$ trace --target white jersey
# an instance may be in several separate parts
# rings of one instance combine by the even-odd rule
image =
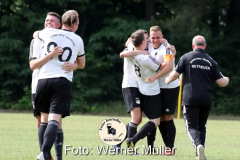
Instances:
[[[151,42],[151,40],[149,40],[148,43],[147,49],[149,53],[150,53],[155,50]]]
[[[38,37],[44,41],[44,49],[43,47],[42,55],[44,55],[48,53],[54,48],[57,46],[63,47],[63,51],[62,55],[56,56],[54,57],[46,63],[40,68],[39,75],[39,79],[41,79],[63,77],[67,78],[70,81],[72,81],[73,75],[73,71],[72,71],[68,73],[61,68],[62,66],[65,62],[69,62],[73,64],[76,60],[77,56],[82,56],[85,54],[83,41],[81,37],[77,35],[73,32],[65,30],[62,30],[50,28],[47,28],[39,32],[39,33]]]
[[[133,65],[134,63],[135,72],[135,76],[137,80],[139,88],[140,93],[150,96],[152,95],[156,95],[160,93],[160,88],[158,80],[156,80],[151,83],[146,83],[145,80],[148,77],[154,76],[160,67],[160,64],[153,58],[149,55],[137,55],[133,57],[132,56]]]
[[[158,61],[158,62],[162,64],[164,61],[164,56],[168,54],[172,54],[173,56],[173,54],[170,49],[170,53],[167,53],[166,50],[166,46],[170,44],[162,44],[158,47],[160,48],[154,49],[151,43],[148,44],[148,45],[150,52],[151,50],[150,55],[154,58]],[[167,85],[165,82],[165,78],[171,74],[171,72],[176,71],[175,70],[175,57],[173,60],[174,64],[173,65],[173,70],[169,73],[166,75],[160,78],[159,77],[159,82],[160,88],[175,88],[179,86],[179,80],[177,79],[169,84]]]
[[[30,46],[29,60],[31,60],[40,58],[43,47],[43,41],[39,39],[33,39]],[[32,73],[32,82],[31,86],[32,94],[35,94],[36,92],[37,85],[38,81],[39,68],[35,69]]]
[[[132,63],[132,59],[129,57],[125,57],[124,60],[123,71],[123,75],[122,88],[134,87],[138,88],[137,80],[136,79],[134,75],[134,68]],[[132,51],[134,47],[132,43],[129,43],[128,47],[128,51]]]

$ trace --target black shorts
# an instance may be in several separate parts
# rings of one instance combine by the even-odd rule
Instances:
[[[162,114],[174,114],[175,112],[176,107],[178,99],[179,91],[179,86],[175,88],[161,88],[162,105]]]
[[[162,113],[162,107],[161,96],[160,94],[151,96],[147,96],[147,95],[140,94],[140,98],[142,106],[141,108],[144,113],[149,119],[153,119],[160,118]]]
[[[72,82],[71,82],[67,79],[63,77],[58,77],[60,78],[39,79],[36,93],[35,104],[36,109],[40,111],[40,112],[49,113],[61,114],[63,116],[61,117],[69,116],[70,114],[70,104],[72,97]]]
[[[129,87],[127,88],[122,88],[122,92],[126,108],[126,109],[128,113],[134,108],[139,107],[141,106],[140,99],[139,95],[140,93],[138,89],[139,88],[133,87]]]
[[[32,94],[32,101],[33,109],[33,113],[34,117],[41,116],[41,113],[37,110],[35,108],[35,104],[34,103],[36,95],[37,94]]]

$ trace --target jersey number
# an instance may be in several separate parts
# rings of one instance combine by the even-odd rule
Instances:
[[[135,74],[136,72],[137,76],[141,77],[140,68],[136,65],[134,65],[135,69]]]
[[[65,47],[63,48],[63,52],[60,56],[59,54],[58,57],[59,61],[64,62],[65,62],[69,61],[72,55],[72,51],[71,48],[67,47]],[[47,52],[50,52],[50,47],[53,45],[54,48],[58,46],[57,45],[55,42],[50,42],[47,47]],[[64,61],[62,57],[65,52],[66,51],[70,52],[69,53],[66,59]]]

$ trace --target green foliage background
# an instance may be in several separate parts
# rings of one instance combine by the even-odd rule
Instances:
[[[80,16],[80,24],[77,32],[83,39],[85,44],[86,58],[86,69],[74,72],[74,93],[72,107],[72,111],[91,112],[98,112],[112,102],[122,102],[121,85],[123,71],[123,61],[119,57],[119,53],[123,50],[125,42],[134,30],[140,28],[148,30],[150,26],[155,25],[161,26],[165,38],[172,44],[174,44],[177,50],[176,63],[183,54],[192,50],[191,45],[192,38],[197,34],[205,36],[208,45],[207,51],[217,62],[223,74],[230,77],[230,83],[228,87],[220,89],[215,85],[214,99],[212,110],[212,114],[229,114],[240,115],[240,72],[239,68],[240,52],[239,30],[240,18],[240,2],[237,0],[203,0],[199,1],[177,0],[123,0],[119,1],[115,0],[64,0],[60,1],[54,0],[6,0],[0,3],[0,101],[0,109],[31,110],[31,71],[29,67],[29,47],[32,37],[32,33],[43,28],[44,21],[46,14],[50,11],[54,11],[62,15],[66,11],[70,9],[74,9],[78,11]]]

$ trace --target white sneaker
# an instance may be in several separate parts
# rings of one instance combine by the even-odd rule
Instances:
[[[44,157],[43,152],[41,152],[36,158],[35,160],[45,160]]]
[[[201,160],[207,160],[206,155],[205,157],[204,149],[203,145],[198,145],[197,148],[198,159]]]

